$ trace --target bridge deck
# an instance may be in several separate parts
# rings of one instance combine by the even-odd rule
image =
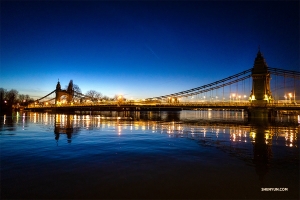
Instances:
[[[109,102],[111,103],[80,104],[58,105],[60,106],[52,105],[47,106],[43,105],[30,106],[25,110],[36,110],[34,111],[43,110],[102,110],[152,110],[150,109],[157,110],[173,110],[171,109],[178,110],[183,110],[204,109],[238,109],[236,110],[259,108],[263,108],[277,110],[300,110],[300,104],[292,103],[284,103],[262,104],[256,104],[241,102],[234,102],[202,103],[197,103],[193,102],[189,103],[125,103]]]

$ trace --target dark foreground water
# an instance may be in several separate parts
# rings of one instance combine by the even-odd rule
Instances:
[[[43,113],[14,113],[10,115],[2,115],[0,119],[1,171],[1,199],[99,199],[124,198],[139,199],[260,199],[299,199],[299,132],[300,116],[283,115],[278,117],[276,123],[269,123],[265,121],[259,121],[251,124],[247,123],[242,112],[216,111],[182,111],[180,112],[118,112],[80,113],[74,115]],[[263,190],[282,190],[280,191],[261,191]]]

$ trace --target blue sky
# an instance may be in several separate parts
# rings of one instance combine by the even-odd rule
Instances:
[[[196,87],[212,82],[243,71],[252,67],[259,47],[270,67],[299,71],[299,1],[251,1],[247,2],[223,1],[163,1],[88,1],[1,1],[1,74],[0,87],[10,90],[15,89],[24,94],[28,94],[36,98],[41,97],[54,90],[58,79],[63,87],[71,80],[80,87],[83,93],[89,90],[95,90],[105,95],[112,97],[116,94],[123,94],[128,98],[147,98],[169,94]]]

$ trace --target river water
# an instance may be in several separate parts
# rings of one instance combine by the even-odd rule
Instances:
[[[152,112],[105,112],[66,114],[38,113],[30,112],[18,112],[7,115],[1,115],[0,122],[1,172],[1,199],[110,199],[114,198],[123,199],[191,199],[299,199],[299,139],[300,115],[281,115],[277,117],[275,122],[259,121],[249,124],[241,111],[203,111]],[[282,190],[280,191],[265,191],[267,190]]]

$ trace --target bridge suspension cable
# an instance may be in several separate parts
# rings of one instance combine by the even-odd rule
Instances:
[[[234,75],[228,77],[215,82],[198,87],[188,90],[183,91],[176,93],[171,94],[157,97],[149,99],[164,99],[170,97],[186,97],[191,96],[205,92],[220,88],[246,79],[250,77],[252,75],[248,75],[242,78],[237,78],[248,73],[252,72],[252,68],[249,69]],[[232,81],[229,80],[235,79],[236,80]],[[229,81],[231,82],[226,83],[224,83],[228,81]],[[204,89],[206,90],[203,90]]]
[[[210,91],[212,91],[220,88],[226,86],[236,83],[240,81],[242,81],[246,79],[251,77],[251,74],[250,73],[249,75],[242,77],[238,79],[236,79],[232,81],[219,85],[203,90],[200,90],[196,92],[187,94],[185,95],[177,96],[180,97],[186,97],[195,95],[203,93]]]
[[[54,98],[41,102],[38,103],[43,103],[50,102],[55,100],[55,96]]]
[[[253,69],[254,68],[249,69],[239,73],[209,84],[208,84],[198,87],[171,94],[152,98],[148,98],[151,99],[165,99],[171,97],[187,97],[192,96],[211,91],[218,89],[223,87],[223,91],[224,90],[224,86],[233,85],[231,84],[237,83],[251,77],[251,73]],[[300,72],[289,70],[268,67],[268,71],[272,74],[278,76],[282,76],[285,78],[292,78],[295,79],[293,80],[300,79]],[[236,89],[238,92],[238,85],[236,85]],[[243,89],[245,90],[245,86],[243,86],[244,88]],[[231,89],[230,87],[230,91],[231,93]]]
[[[268,67],[269,72],[272,74],[286,77],[290,78],[299,79],[300,79],[300,72],[288,70],[281,69]]]
[[[53,90],[53,91],[43,97],[40,98],[35,101],[39,101],[49,96],[55,92],[57,90]]]

